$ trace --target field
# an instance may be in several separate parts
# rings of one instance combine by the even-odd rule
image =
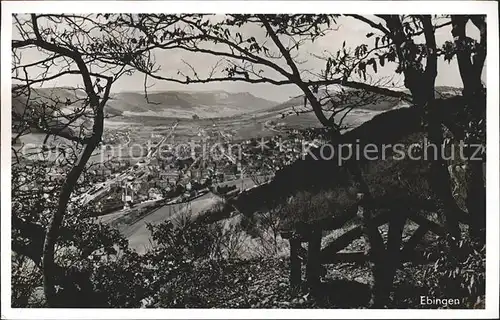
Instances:
[[[283,111],[274,109],[221,118],[203,119],[181,119],[171,142],[172,144],[201,139],[198,133],[202,130],[214,132],[223,132],[229,135],[230,139],[235,142],[252,138],[265,137],[277,135],[284,129],[303,129],[322,126],[313,113],[289,116],[281,119],[280,113]],[[211,193],[189,202],[180,204],[165,205],[156,209],[149,209],[149,213],[135,219],[130,218],[137,213],[122,211],[102,216],[100,220],[115,225],[130,242],[130,246],[139,252],[145,252],[146,248],[150,247],[150,231],[145,227],[147,223],[159,223],[183,214],[188,214],[194,217],[210,209],[216,202],[222,199]],[[158,141],[159,137],[169,134],[172,125],[179,119],[156,117],[129,117],[121,116],[106,120],[107,128],[112,131],[126,129],[130,134],[131,145],[136,144],[145,144],[149,141]],[[355,127],[382,111],[364,110],[353,110],[346,118],[345,123]],[[251,178],[241,179],[222,184],[226,185],[235,185],[239,188],[245,189],[255,185]],[[254,240],[247,237],[245,245],[249,247],[255,247]],[[125,146],[122,151],[123,156],[134,152]]]
[[[266,110],[257,112],[227,117],[200,119],[195,119],[141,116],[127,117],[121,116],[106,120],[106,126],[111,129],[118,129],[122,130],[125,127],[132,132],[132,142],[141,142],[148,141],[152,136],[165,134],[169,132],[172,125],[177,121],[180,123],[176,129],[175,134],[176,142],[183,142],[192,139],[199,139],[198,133],[202,130],[216,132],[222,131],[231,135],[231,139],[235,141],[275,135],[285,128],[292,129],[302,129],[318,127],[322,126],[315,116],[311,113],[296,115],[291,115],[284,118],[281,117],[281,110]],[[346,116],[344,123],[348,126],[354,127],[370,119],[375,115],[383,111],[363,110],[354,110]]]

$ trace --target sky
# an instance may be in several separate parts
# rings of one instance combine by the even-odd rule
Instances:
[[[325,62],[312,56],[312,54],[320,54],[327,50],[333,52],[339,49],[345,40],[347,47],[353,47],[362,43],[372,44],[374,37],[367,39],[366,34],[374,30],[362,22],[348,17],[341,17],[337,22],[337,30],[331,31],[325,36],[320,38],[313,43],[309,42],[303,45],[300,50],[300,59],[305,61],[299,67],[310,70],[318,71],[324,68]],[[279,102],[285,101],[302,93],[295,85],[277,86],[266,84],[251,84],[243,82],[222,82],[184,85],[176,83],[149,79],[148,84],[153,86],[148,90],[159,91],[169,90],[210,91],[221,90],[229,92],[248,92],[256,96]],[[179,70],[188,71],[183,60],[192,65],[200,75],[206,74],[219,58],[214,56],[177,50],[169,50],[155,53],[156,62],[161,68],[160,74],[175,76]],[[444,85],[461,87],[462,83],[456,59],[449,63],[439,58],[438,63],[438,74],[435,85]],[[112,92],[135,91],[143,91],[144,76],[137,73],[131,76],[124,76],[113,85]],[[76,86],[82,81],[77,77],[66,77],[62,79],[48,83],[47,86]],[[436,36],[438,46],[446,41],[452,41],[451,27],[447,26],[438,30]],[[258,39],[265,37],[262,30],[253,26],[246,26],[241,30],[244,34],[253,35]],[[380,69],[377,75],[382,77],[394,75],[395,64],[387,65]],[[29,51],[24,59],[33,60],[41,58],[36,51]],[[469,35],[474,38],[478,38],[478,32],[471,23],[467,29]],[[402,85],[402,79],[396,79],[396,85]],[[266,75],[273,76],[266,71]],[[483,71],[483,80],[485,76]]]

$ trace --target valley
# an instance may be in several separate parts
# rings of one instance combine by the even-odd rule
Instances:
[[[303,133],[322,127],[313,113],[296,113],[297,108],[303,108],[303,99],[299,97],[280,104],[255,97],[248,93],[202,92],[155,92],[148,96],[148,103],[142,93],[129,92],[115,94],[106,107],[108,115],[103,136],[103,145],[95,151],[89,162],[96,168],[92,171],[95,176],[93,187],[73,200],[80,199],[85,205],[93,203],[103,210],[99,221],[115,225],[131,242],[132,247],[142,252],[149,243],[149,231],[145,228],[146,222],[158,222],[168,220],[172,212],[188,207],[190,214],[196,215],[209,210],[215,201],[222,201],[222,197],[209,191],[222,186],[231,186],[241,191],[256,185],[255,176],[272,176],[276,170],[300,157],[303,142],[312,143],[316,138]],[[390,99],[383,105],[355,109],[346,114],[336,115],[338,119],[342,118],[346,130],[354,128],[386,110],[405,106]],[[213,159],[214,154],[200,154],[200,148],[216,146],[235,146],[244,153],[239,158],[222,154],[220,159]],[[24,144],[35,148],[43,144],[47,135],[35,132],[21,135],[18,142],[19,147]],[[56,87],[55,92],[44,89],[37,92],[41,99],[58,94],[67,99],[80,96],[82,92]],[[177,147],[196,144],[195,154],[179,154]],[[189,158],[202,160],[187,167],[179,166],[176,161]],[[53,145],[68,145],[64,139],[51,137],[47,142]],[[259,150],[258,144],[261,139],[270,142],[270,150]],[[60,159],[60,153],[51,153],[51,159]],[[64,178],[59,174],[54,172],[55,177]],[[38,156],[35,152],[32,157]]]

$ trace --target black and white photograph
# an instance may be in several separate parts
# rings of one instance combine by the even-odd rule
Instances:
[[[1,131],[2,319],[279,318],[497,318],[499,314],[499,131],[498,4],[494,1],[8,1],[2,2],[2,86]]]

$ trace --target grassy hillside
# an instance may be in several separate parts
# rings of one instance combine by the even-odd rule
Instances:
[[[130,116],[147,116],[170,117],[189,118],[196,116],[203,118],[209,118],[230,116],[247,112],[253,112],[275,106],[278,103],[254,96],[249,93],[230,93],[223,91],[192,92],[186,91],[162,91],[149,93],[147,100],[143,93],[135,92],[123,92],[114,95],[108,104],[110,108],[120,111],[123,115]]]
[[[340,109],[349,106],[354,106],[355,111],[357,109],[376,111],[386,111],[405,104],[400,99],[373,93],[364,93],[358,90],[347,88],[341,88],[343,89],[338,89],[334,92],[328,92],[332,96],[335,104],[335,108]],[[311,108],[309,102],[305,106],[304,95],[300,95],[267,110],[265,111],[281,114],[292,113],[296,110],[303,110]],[[462,89],[449,86],[436,86],[436,93],[437,97],[443,97],[459,95]],[[323,90],[314,95],[320,98],[326,97],[327,93]],[[405,89],[401,91],[410,94],[409,90]]]
[[[13,117],[31,115],[34,117],[48,116],[52,115],[56,116],[62,113],[67,114],[73,111],[74,109],[82,106],[86,98],[86,94],[83,89],[64,87],[57,87],[53,88],[33,88],[28,92],[12,96],[12,111]],[[109,115],[120,115],[121,112],[109,106],[105,106],[105,113]]]
[[[246,92],[232,93],[221,91],[158,91],[149,93],[147,100],[142,92],[123,92],[112,94],[105,108],[105,114],[115,116],[142,117],[177,118],[191,118],[195,117],[219,119],[243,114],[250,115],[255,119],[273,117],[279,117],[283,114],[294,115],[295,111],[309,109],[311,105],[304,106],[304,99],[302,95],[281,103],[260,98]],[[78,89],[63,87],[32,89],[29,96],[30,104],[29,111],[39,115],[42,111],[42,105],[46,105],[45,112],[53,112],[66,109],[69,111],[73,108],[81,106],[86,95],[82,89]],[[349,106],[359,109],[375,111],[385,111],[401,105],[400,99],[374,94],[360,94],[360,90],[347,89],[343,88],[331,93],[333,102],[337,109]],[[26,109],[27,95],[12,97],[13,115],[22,115]],[[459,94],[459,88],[441,86],[436,88],[439,96]],[[308,124],[315,123],[314,116],[306,117]],[[321,97],[327,96],[323,90],[316,94]]]
[[[185,91],[163,91],[149,93],[147,100],[142,92],[124,92],[112,94],[105,108],[105,113],[109,115],[146,116],[190,118],[196,115],[203,118],[209,118],[230,116],[247,112],[253,112],[275,106],[277,102],[257,97],[249,93],[230,93],[222,91],[193,92]],[[81,106],[86,95],[83,90],[63,87],[45,88],[32,89],[29,95],[30,104],[29,109],[39,115],[42,111],[42,106],[45,105],[49,113]],[[28,94],[12,97],[13,113],[20,116],[25,112]]]
[[[342,90],[337,90],[334,92],[328,92],[332,96],[331,100],[335,104],[335,108],[341,109],[347,106],[353,106],[357,109],[373,110],[378,111],[382,111],[391,109],[399,103],[399,99],[376,94],[372,94],[362,93],[361,91],[347,88],[343,88]],[[293,108],[299,109],[310,108],[310,104],[308,102],[304,107],[304,96],[300,95],[274,107],[273,110],[286,111]],[[315,95],[320,99],[325,98],[325,104],[328,99],[326,99],[327,95],[326,91],[320,91]],[[325,106],[332,105],[331,102]]]

